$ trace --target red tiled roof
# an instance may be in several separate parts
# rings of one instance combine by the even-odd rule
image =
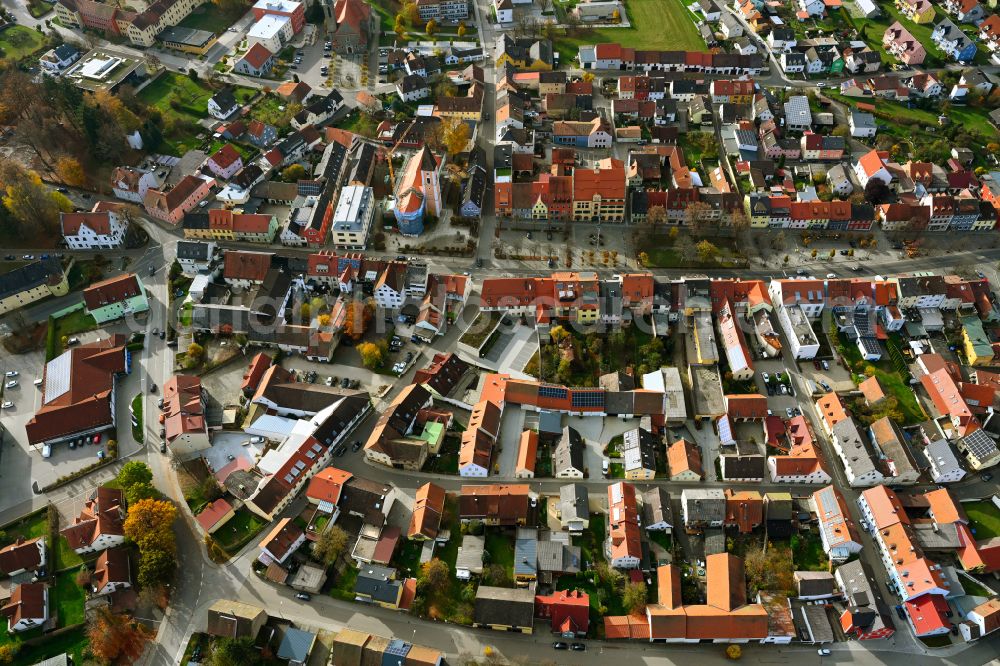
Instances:
[[[140,282],[134,273],[127,273],[92,284],[83,291],[83,298],[88,310],[96,310],[104,306],[121,302],[141,294]]]
[[[25,570],[35,570],[41,563],[41,554],[38,546],[41,536],[27,541],[20,537],[16,541],[0,550],[0,571],[6,574],[16,571]]]
[[[306,493],[306,497],[320,502],[328,502],[337,506],[344,485],[352,476],[352,474],[334,467],[327,467],[315,474],[309,483]]]
[[[43,403],[25,427],[29,442],[35,444],[90,429],[112,424],[111,397],[115,382],[115,375],[126,371],[125,335],[116,334],[106,339],[72,348],[46,365],[41,392]],[[58,388],[49,389],[50,382],[60,387],[66,382],[68,389],[60,392]],[[60,359],[69,354],[68,368],[62,367]]]
[[[67,541],[72,549],[76,550],[91,544],[101,535],[124,536],[124,531],[123,527],[125,504],[122,490],[102,486],[97,489],[95,497],[87,502],[79,515],[72,524],[61,530],[61,534],[66,537]]]
[[[436,538],[439,532],[445,501],[446,494],[444,488],[432,483],[426,483],[417,490],[413,511],[408,532],[408,538],[412,538],[417,535],[430,539]]]
[[[266,276],[271,264],[271,253],[236,251],[230,250],[225,252],[224,259],[223,278],[237,280],[248,280],[262,282]]]
[[[267,62],[267,60],[274,55],[258,41],[244,54],[243,59],[256,69],[258,69]]]
[[[61,223],[64,236],[73,236],[78,235],[82,226],[85,226],[92,230],[96,233],[102,235],[107,235],[111,233],[110,216],[108,211],[101,212],[91,212],[65,213],[61,215]]]
[[[221,170],[225,170],[242,158],[234,147],[231,144],[227,143],[210,157],[211,161]]]
[[[220,498],[208,504],[195,518],[204,531],[209,532],[219,523],[221,519],[233,510],[232,505],[224,499]]]

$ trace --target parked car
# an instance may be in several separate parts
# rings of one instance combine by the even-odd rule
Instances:
[[[358,440],[356,440],[352,445],[351,449],[353,453],[354,452],[358,451],[362,446],[362,442]]]
[[[17,371],[8,371],[5,373],[5,377],[9,378],[13,378],[19,376],[19,372]]]
[[[250,443],[255,444],[263,444],[265,440],[266,439],[262,436],[252,436],[249,441]]]
[[[17,387],[20,383],[16,380],[11,380],[5,383],[6,388],[11,389]]]
[[[340,385],[342,389],[346,389],[349,388],[351,382],[350,378],[346,377],[345,376],[342,380]]]
[[[161,440],[160,447],[160,452],[165,454],[167,450],[167,446],[165,441]]]
[[[295,594],[295,598],[299,600],[306,601],[311,601],[311,595],[308,593],[302,592]]]
[[[574,651],[586,651],[586,644],[578,642],[571,643],[571,649]]]
[[[14,405],[13,401],[7,400],[2,402],[2,409],[10,409],[14,407]]]
[[[765,383],[769,383],[770,379],[770,375],[766,372],[762,372],[761,375],[762,379]]]
[[[150,393],[156,393],[157,389],[157,385],[154,383],[155,384],[151,384],[149,390]]]
[[[827,360],[822,360],[821,363],[824,371],[828,371],[829,369],[829,364]]]
[[[821,648],[817,650],[817,654],[822,657],[823,656],[830,656],[831,652],[830,649],[825,648]]]
[[[51,457],[51,445],[49,444],[44,444],[42,448],[42,454],[43,458],[47,458]]]
[[[560,650],[565,650],[569,649],[569,645],[565,642],[561,641],[557,641],[552,644],[553,649]]]

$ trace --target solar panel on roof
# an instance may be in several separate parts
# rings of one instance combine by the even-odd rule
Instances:
[[[538,393],[540,397],[560,399],[565,399],[567,396],[567,391],[566,387],[543,384],[539,386]]]
[[[579,407],[596,407],[604,405],[604,391],[574,391],[571,402],[572,406]]]

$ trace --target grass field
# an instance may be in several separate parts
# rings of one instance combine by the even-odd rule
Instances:
[[[1000,510],[990,501],[981,501],[979,502],[963,503],[962,506],[967,514],[975,529],[975,536],[977,540],[984,540],[1000,536]]]
[[[231,555],[237,552],[258,534],[265,527],[265,522],[258,516],[245,508],[241,508],[235,513],[234,517],[214,533],[214,537],[220,546]]]
[[[627,0],[626,9],[631,28],[598,28],[583,31],[579,36],[562,36],[555,40],[555,48],[559,51],[563,67],[575,59],[580,45],[608,42],[617,42],[636,49],[682,50],[703,51],[706,47],[689,12],[681,0]]]
[[[237,7],[236,11],[222,11],[216,3],[206,3],[194,9],[178,26],[183,27],[208,31],[218,35],[224,32],[244,14],[244,8]]]
[[[0,33],[0,47],[3,53],[3,57],[17,61],[32,55],[44,48],[45,41],[43,35],[38,31],[22,26],[13,26]]]
[[[904,379],[893,367],[887,354],[882,360],[870,363],[865,361],[864,365],[872,365],[875,369],[875,375],[886,393],[896,397],[899,408],[904,418],[903,425],[913,425],[927,419],[926,415],[917,400],[916,395]],[[862,361],[860,353],[856,345],[838,336],[835,341],[839,343],[838,351],[842,351],[846,362],[851,369],[856,368],[857,364]]]
[[[831,97],[854,108],[859,102],[873,103],[877,109],[890,113],[901,121],[918,122],[919,126],[907,125],[898,129],[902,136],[911,136],[918,131],[922,131],[922,136],[929,140],[942,137],[937,133],[929,133],[925,131],[927,127],[938,128],[937,116],[935,112],[917,108],[907,108],[905,104],[882,99],[872,100],[866,98],[860,99],[842,96],[836,93],[826,93]],[[964,126],[970,130],[977,131],[987,137],[995,136],[999,133],[992,125],[985,110],[971,107],[953,106],[948,113],[952,123]]]
[[[55,581],[54,598],[53,603],[58,614],[60,627],[70,626],[82,623],[84,619],[84,608],[85,596],[83,588],[76,584],[75,578],[78,570],[69,570],[57,575]]]

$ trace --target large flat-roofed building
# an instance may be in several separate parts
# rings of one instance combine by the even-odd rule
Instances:
[[[341,249],[352,249],[361,250],[365,249],[375,210],[373,191],[370,187],[351,185],[342,188],[334,214],[332,225],[332,234],[334,246]]]
[[[105,90],[113,92],[124,83],[137,83],[146,77],[148,73],[146,61],[106,47],[102,47],[88,52],[62,75],[79,88],[90,91]]]
[[[168,48],[198,55],[204,54],[216,43],[217,39],[214,33],[208,31],[176,26],[172,26],[165,29],[157,35],[157,40]]]

